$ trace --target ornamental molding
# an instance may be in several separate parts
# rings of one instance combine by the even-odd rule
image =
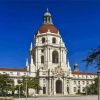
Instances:
[[[59,66],[55,68],[55,76],[62,77],[60,76],[64,76],[64,70]]]

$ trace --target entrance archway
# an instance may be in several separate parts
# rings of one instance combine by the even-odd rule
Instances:
[[[56,93],[62,93],[62,84],[61,80],[57,80],[56,83]]]

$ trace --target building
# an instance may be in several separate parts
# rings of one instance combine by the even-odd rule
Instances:
[[[28,65],[28,61],[26,62],[27,70],[23,69],[2,69],[1,67],[0,71],[2,74],[6,73],[10,74],[10,76],[14,78],[15,84],[15,85],[17,84],[17,80],[22,76],[27,74],[27,75],[31,77],[35,77],[38,76],[39,78],[39,83],[42,89],[39,91],[39,95],[55,95],[59,94],[64,95],[75,94],[78,92],[85,93],[85,92],[84,88],[88,85],[93,83],[94,81],[94,79],[97,75],[93,73],[83,73],[79,71],[78,66],[76,63],[74,66],[74,71],[71,71],[71,69],[67,55],[67,48],[66,48],[60,33],[58,29],[54,26],[52,19],[52,17],[50,13],[47,8],[47,10],[44,14],[43,19],[43,23],[39,28],[36,33],[33,40],[34,42],[34,46],[31,42],[30,51],[30,62]],[[32,95],[36,93],[36,91],[31,89],[30,94]]]

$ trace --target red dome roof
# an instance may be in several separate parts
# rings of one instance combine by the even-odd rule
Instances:
[[[58,30],[54,25],[50,24],[43,24],[39,29],[38,31],[41,33],[39,34],[48,32],[49,29],[51,33],[56,33],[57,35],[58,31]]]

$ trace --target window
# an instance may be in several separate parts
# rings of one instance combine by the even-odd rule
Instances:
[[[82,91],[85,92],[85,87],[84,88],[83,86]]]
[[[62,51],[62,62],[63,60],[63,49]]]
[[[78,88],[78,93],[80,93],[80,85]]]
[[[78,84],[80,84],[80,81],[78,81]]]
[[[69,84],[69,81],[67,79],[67,84]]]
[[[85,81],[83,81],[83,86],[85,83]]]
[[[58,52],[57,51],[53,51],[52,54],[52,63],[58,63]]]
[[[74,92],[76,92],[76,87],[74,87]]]
[[[89,81],[87,81],[87,84],[89,84]]]
[[[45,38],[43,36],[42,41],[42,43],[45,43]]]
[[[46,22],[46,18],[44,16],[44,22]]]
[[[43,65],[44,61],[44,56],[41,56],[41,62]]]
[[[42,48],[41,52],[43,53],[44,51]]]
[[[56,43],[56,38],[53,37],[52,39],[52,43]]]
[[[74,84],[76,84],[76,81],[74,81]]]
[[[69,95],[69,87],[67,87],[67,91]]]

